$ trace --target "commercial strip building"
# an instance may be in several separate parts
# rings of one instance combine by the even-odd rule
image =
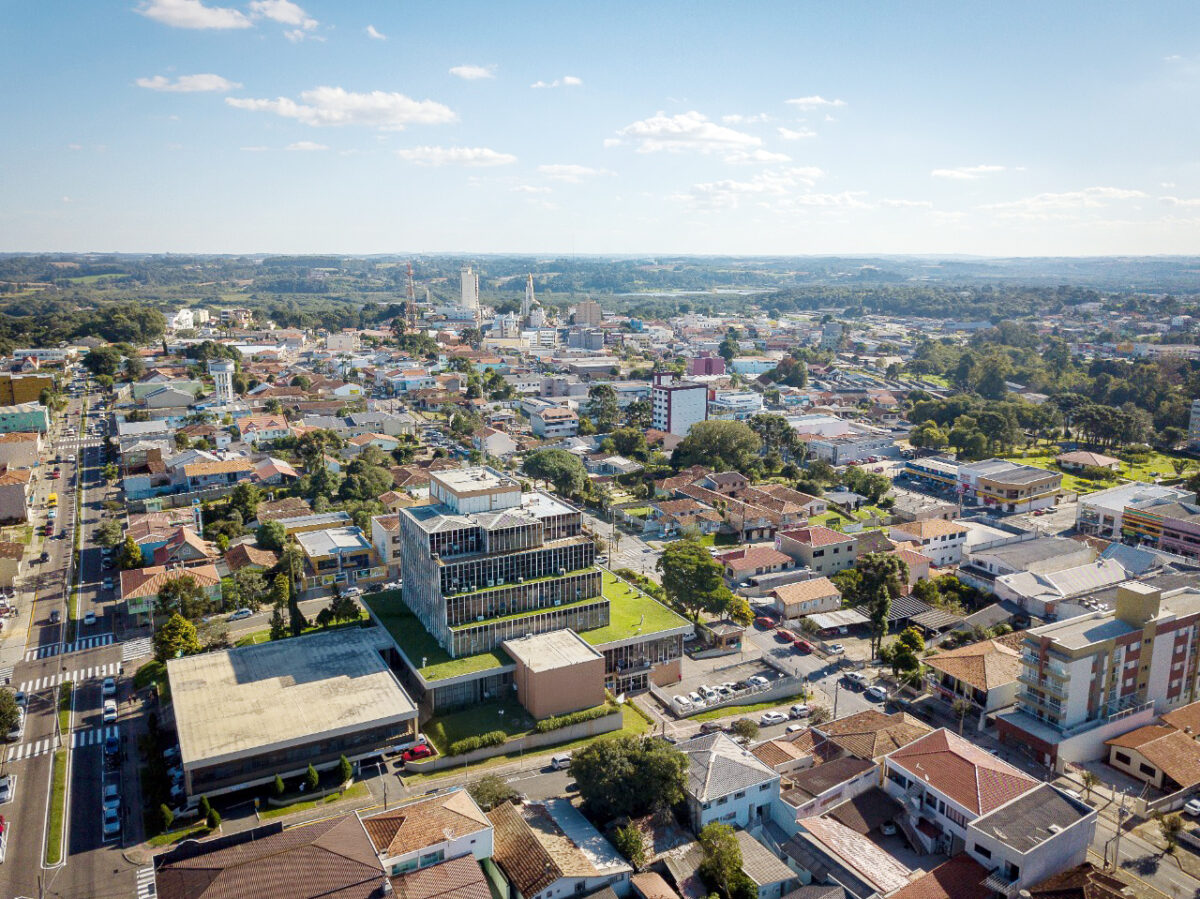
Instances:
[[[1200,589],[1188,587],[1167,591],[1133,581],[1117,587],[1114,611],[1100,611],[1028,630],[1022,649],[1021,687],[1015,710],[1001,714],[997,720],[1000,741],[1022,748],[1043,764],[1062,770],[1066,764],[1105,756],[1104,741],[1151,721],[1154,716],[1200,699]]]
[[[942,456],[908,460],[903,472],[913,479],[935,487],[953,488],[965,504],[986,506],[1005,513],[1019,514],[1054,506],[1061,491],[1062,475],[1057,472],[996,458],[970,463],[960,463]]]
[[[873,455],[885,454],[894,448],[894,438],[885,430],[858,422],[846,420],[834,415],[818,413],[787,417],[788,422],[797,433],[798,437],[806,443],[814,456],[836,466],[863,460]]]
[[[29,402],[0,406],[0,433],[23,432],[34,431],[44,433],[48,430],[49,418],[47,408],[35,401]]]
[[[417,709],[379,652],[387,646],[381,630],[352,628],[169,660],[167,665],[187,795],[193,799],[271,782],[277,774],[286,777],[302,774],[310,763],[319,769],[337,764],[342,754],[354,760],[378,753],[391,746],[416,739]]]

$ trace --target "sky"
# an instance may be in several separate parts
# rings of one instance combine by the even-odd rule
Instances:
[[[1200,5],[1194,1],[816,2],[568,2],[375,0],[90,0],[6,4],[0,35],[0,251],[238,253],[823,254],[1138,255],[1200,253]]]

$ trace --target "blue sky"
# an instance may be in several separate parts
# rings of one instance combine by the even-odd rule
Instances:
[[[1200,245],[1200,6],[1193,2],[837,2],[484,3],[326,0],[89,0],[6,4],[0,42],[4,139],[0,143],[0,250],[228,252],[895,253],[1050,255],[1196,253]]]

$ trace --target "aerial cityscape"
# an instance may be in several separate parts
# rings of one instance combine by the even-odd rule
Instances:
[[[131,4],[23,4],[5,10],[6,122],[0,216],[0,897],[86,899],[1200,899],[1200,119],[1200,10],[1186,3],[1062,4],[396,4],[310,0],[132,0]]]

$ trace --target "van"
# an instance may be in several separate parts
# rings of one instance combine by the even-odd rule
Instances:
[[[571,753],[562,753],[552,756],[551,767],[555,770],[565,770],[570,766],[571,760]]]

